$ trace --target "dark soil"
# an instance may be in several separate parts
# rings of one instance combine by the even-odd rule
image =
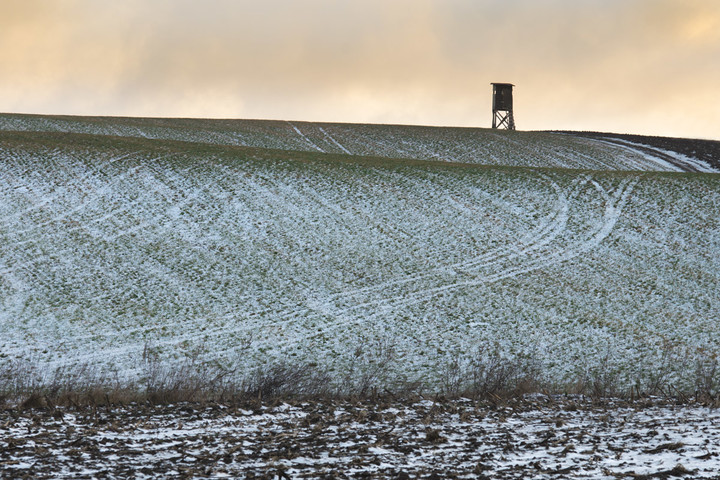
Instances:
[[[311,479],[517,479],[716,478],[720,468],[720,431],[716,428],[720,412],[697,406],[620,404],[598,405],[579,399],[560,399],[540,396],[499,406],[466,400],[444,401],[326,401],[230,405],[188,403],[159,406],[142,404],[73,408],[11,408],[0,412],[0,478],[182,478]]]
[[[612,142],[615,139],[619,139],[679,153],[688,157],[704,161],[716,169],[720,169],[720,141],[696,139],[650,136],[596,132],[584,132],[566,131],[562,133],[585,137],[599,139]]]

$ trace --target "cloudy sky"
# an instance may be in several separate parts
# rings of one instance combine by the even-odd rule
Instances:
[[[122,0],[0,0],[0,112],[139,116],[245,118],[472,126],[491,126],[491,82],[515,83],[515,118],[519,130],[558,129],[595,130],[720,139],[720,0]]]

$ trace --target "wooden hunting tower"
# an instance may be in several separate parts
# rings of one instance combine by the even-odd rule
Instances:
[[[492,83],[493,87],[493,118],[492,129],[503,128],[510,130],[515,130],[515,126],[513,112],[513,103],[512,94],[513,84],[505,83]]]

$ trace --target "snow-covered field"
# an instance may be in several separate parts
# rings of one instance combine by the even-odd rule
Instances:
[[[533,360],[551,383],[573,382],[602,374],[642,388],[659,380],[692,391],[700,362],[712,363],[720,350],[720,217],[720,175],[713,173],[667,173],[678,166],[634,148],[566,135],[465,129],[247,121],[99,119],[1,115],[0,130],[0,362],[28,361],[48,370],[85,363],[133,380],[142,375],[140,359],[150,353],[169,364],[190,358],[244,370],[282,362],[310,364],[341,377],[383,365],[379,383],[417,381],[436,387],[446,380],[449,365],[466,363],[479,352]]]
[[[136,405],[82,410],[62,409],[0,415],[0,476],[4,471],[8,478],[240,478],[297,479],[301,478],[466,479],[618,479],[717,478],[720,467],[720,411],[705,408],[631,404],[598,406],[568,399],[557,402],[543,397],[493,409],[470,401],[397,403],[309,402],[296,404],[228,406],[184,404],[155,407]]]
[[[719,171],[703,161],[665,150],[647,151],[620,139],[611,143],[604,139],[538,132],[511,132],[490,129],[388,125],[321,123],[253,120],[169,119],[43,116],[0,114],[0,130],[38,132],[67,132],[151,139],[175,140],[201,143],[311,152],[402,158],[491,165],[569,168],[602,170],[667,171],[683,171],[687,165],[694,171]]]

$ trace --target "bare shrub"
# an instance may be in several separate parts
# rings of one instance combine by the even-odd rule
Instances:
[[[168,363],[161,360],[158,354],[150,345],[146,344],[143,353],[143,378],[144,394],[151,403],[174,403],[184,401],[190,402],[214,400],[238,389],[237,382],[233,377],[235,370],[222,367],[216,364],[201,361],[200,357],[202,349],[198,349],[184,361],[177,363]]]
[[[588,359],[583,357],[577,359],[576,377],[566,384],[566,393],[585,395],[590,397],[595,401],[602,401],[609,398],[617,397],[624,393],[621,380],[622,371],[615,362],[616,353],[608,346],[603,356],[599,360],[591,359],[592,363],[588,365]]]
[[[487,345],[481,345],[470,361],[468,369],[469,382],[466,394],[478,398],[493,400],[500,400],[542,390],[542,369],[538,360],[530,356],[525,357],[517,356],[510,358],[503,357],[497,348],[493,348]]]
[[[584,383],[587,388],[580,393],[589,394],[592,398],[598,400],[618,396],[620,392],[619,381],[619,372],[609,364],[608,357],[605,357],[601,364],[588,372],[587,377]]]
[[[3,362],[0,366],[0,399],[3,403],[15,399],[32,392],[38,391],[42,388],[43,382],[38,370],[37,366],[28,361],[13,360],[9,360]]]
[[[714,405],[720,404],[720,370],[718,364],[718,359],[716,355],[702,354],[695,359],[695,397],[697,401]]]
[[[672,396],[672,392],[677,389],[672,383],[672,376],[673,370],[682,369],[687,360],[678,347],[678,345],[667,340],[663,340],[660,361],[653,365],[654,368],[650,368],[644,382],[640,383],[643,393],[647,395],[655,395]]]
[[[442,394],[452,398],[459,396],[465,387],[465,383],[468,376],[467,367],[464,368],[459,357],[454,357],[448,362],[440,367],[441,375],[440,379],[441,385],[441,392]]]
[[[315,396],[327,396],[332,393],[330,376],[326,372],[318,370],[316,366],[306,363],[291,364],[285,362],[258,369],[245,379],[242,389],[243,394],[252,398],[263,399],[294,396],[306,397]]]
[[[81,393],[105,386],[109,386],[110,380],[105,376],[101,376],[98,371],[86,363],[69,366],[60,367],[55,370],[49,382],[45,388],[47,395],[54,397],[66,394],[70,392]]]
[[[343,379],[342,390],[347,394],[360,396],[377,395],[379,389],[385,389],[405,383],[404,379],[390,378],[393,367],[398,357],[395,341],[388,338],[379,338],[372,341],[362,340],[356,347]]]
[[[108,403],[111,391],[114,398],[119,399],[119,391],[126,395],[134,389],[127,386],[122,386],[116,378],[113,383],[107,373],[101,374],[88,364],[81,364],[62,366],[52,371],[44,371],[30,360],[19,360],[4,364],[0,370],[0,399],[5,403],[11,401],[24,408],[52,407],[56,404],[89,404]]]

